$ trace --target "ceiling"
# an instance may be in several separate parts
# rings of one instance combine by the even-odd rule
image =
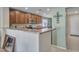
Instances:
[[[22,11],[29,12],[39,15],[44,16],[49,15],[54,7],[13,7],[11,8],[17,9]]]
[[[70,7],[66,9],[67,13],[68,14],[79,13],[79,7]]]

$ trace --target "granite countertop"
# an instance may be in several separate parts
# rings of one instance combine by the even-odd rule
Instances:
[[[8,29],[17,30],[26,31],[31,32],[35,32],[42,33],[54,30],[55,28],[54,29],[50,28],[46,28],[38,29],[33,29],[21,28],[10,28]]]

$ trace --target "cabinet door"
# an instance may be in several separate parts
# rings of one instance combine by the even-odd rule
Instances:
[[[42,17],[40,15],[38,19],[40,21],[38,22],[39,24],[42,23]]]
[[[31,14],[29,12],[27,16],[28,20],[28,23],[31,23]]]
[[[38,25],[39,23],[39,16],[38,15],[36,20]]]
[[[10,25],[13,24],[17,23],[16,22],[16,15],[15,11],[10,11]]]
[[[25,14],[25,23],[28,23],[28,14]]]
[[[34,23],[36,23],[35,20],[35,16],[33,14],[32,16],[31,20],[32,18],[32,23],[36,24]]]
[[[37,25],[37,15],[35,15],[35,22]]]
[[[20,12],[18,11],[16,11],[16,24],[19,24],[20,22]]]
[[[23,12],[20,12],[20,24],[25,24],[25,16]]]
[[[37,24],[40,24],[41,22],[41,16],[37,16]]]

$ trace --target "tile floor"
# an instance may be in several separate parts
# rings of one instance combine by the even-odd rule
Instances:
[[[69,40],[69,41],[68,45],[69,49],[64,49],[58,48],[54,46],[51,47],[51,51],[54,52],[79,52],[79,37],[71,36],[70,36],[68,40]]]
[[[69,44],[69,49],[62,49],[52,45],[51,48],[51,52],[79,52],[79,37],[75,37],[71,36],[69,40],[70,41]],[[4,52],[4,50],[2,49],[0,49],[0,52]]]
[[[5,52],[5,50],[1,49],[0,48],[0,52]]]
[[[51,47],[51,52],[79,52],[78,50],[74,50],[68,49],[63,49],[55,47]]]

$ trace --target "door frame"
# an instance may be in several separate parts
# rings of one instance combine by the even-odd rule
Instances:
[[[69,49],[69,35],[70,29],[69,31],[70,25],[69,27],[70,20],[68,20],[69,15],[67,13],[66,15],[66,48]]]

